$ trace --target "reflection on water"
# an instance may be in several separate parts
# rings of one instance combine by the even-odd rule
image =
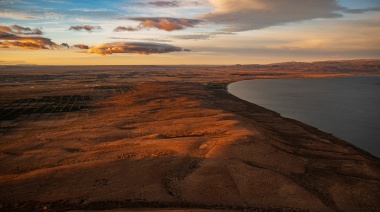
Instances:
[[[380,75],[372,75],[370,76],[356,76],[329,78],[307,79],[264,79],[250,80],[233,83],[228,86],[228,91],[242,99],[246,100],[277,112],[283,116],[295,119],[318,128],[323,131],[331,133],[369,152],[380,158]]]

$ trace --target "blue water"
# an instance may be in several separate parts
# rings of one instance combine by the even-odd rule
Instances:
[[[230,84],[228,87],[228,91],[238,97],[245,100],[277,112],[286,117],[298,120],[302,122],[315,127],[323,131],[328,132],[365,150],[380,158],[380,75],[368,75],[366,76],[357,76],[326,78],[268,79],[261,79],[242,81]]]

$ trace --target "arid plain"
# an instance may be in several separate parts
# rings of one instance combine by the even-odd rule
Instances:
[[[334,136],[297,121],[285,118],[274,112],[239,99],[228,93],[225,88],[228,83],[246,79],[267,78],[322,77],[362,74],[380,74],[380,60],[345,61],[304,63],[286,63],[266,65],[201,66],[0,66],[0,210],[5,211],[11,210],[22,211],[108,210],[122,208],[135,210],[144,208],[159,209],[200,209],[242,211],[266,210],[313,211],[380,211],[380,159]]]

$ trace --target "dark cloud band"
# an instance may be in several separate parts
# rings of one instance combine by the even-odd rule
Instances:
[[[28,27],[23,27],[18,25],[6,26],[1,26],[0,24],[0,31],[1,31],[14,34],[25,35],[41,35],[44,33],[41,30],[41,28],[36,28],[32,29]]]
[[[68,29],[70,30],[77,31],[84,31],[82,30],[89,32],[93,32],[93,31],[102,29],[103,28],[99,26],[83,25],[80,25],[76,26],[72,26]]]
[[[89,49],[89,46],[84,44],[75,44],[74,46],[75,48],[84,49]]]
[[[182,51],[182,48],[166,44],[156,43],[152,43],[132,42],[116,42],[112,43],[108,43],[102,44],[95,46],[90,47],[87,53],[95,53],[103,55],[111,54],[126,53],[134,53],[147,55],[152,54],[160,54],[174,52],[178,52]]]
[[[150,5],[161,7],[178,7],[180,6],[179,2],[175,1],[151,1],[147,3]]]
[[[119,26],[112,31],[116,32],[131,31],[138,31],[139,29],[137,26],[136,28],[129,26],[127,27],[123,26]]]

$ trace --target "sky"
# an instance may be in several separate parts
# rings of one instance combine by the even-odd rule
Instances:
[[[180,65],[225,64],[262,64],[292,61],[308,62],[312,61],[358,59],[380,59],[380,0],[80,0],[0,0],[0,65],[26,64],[49,65]]]

